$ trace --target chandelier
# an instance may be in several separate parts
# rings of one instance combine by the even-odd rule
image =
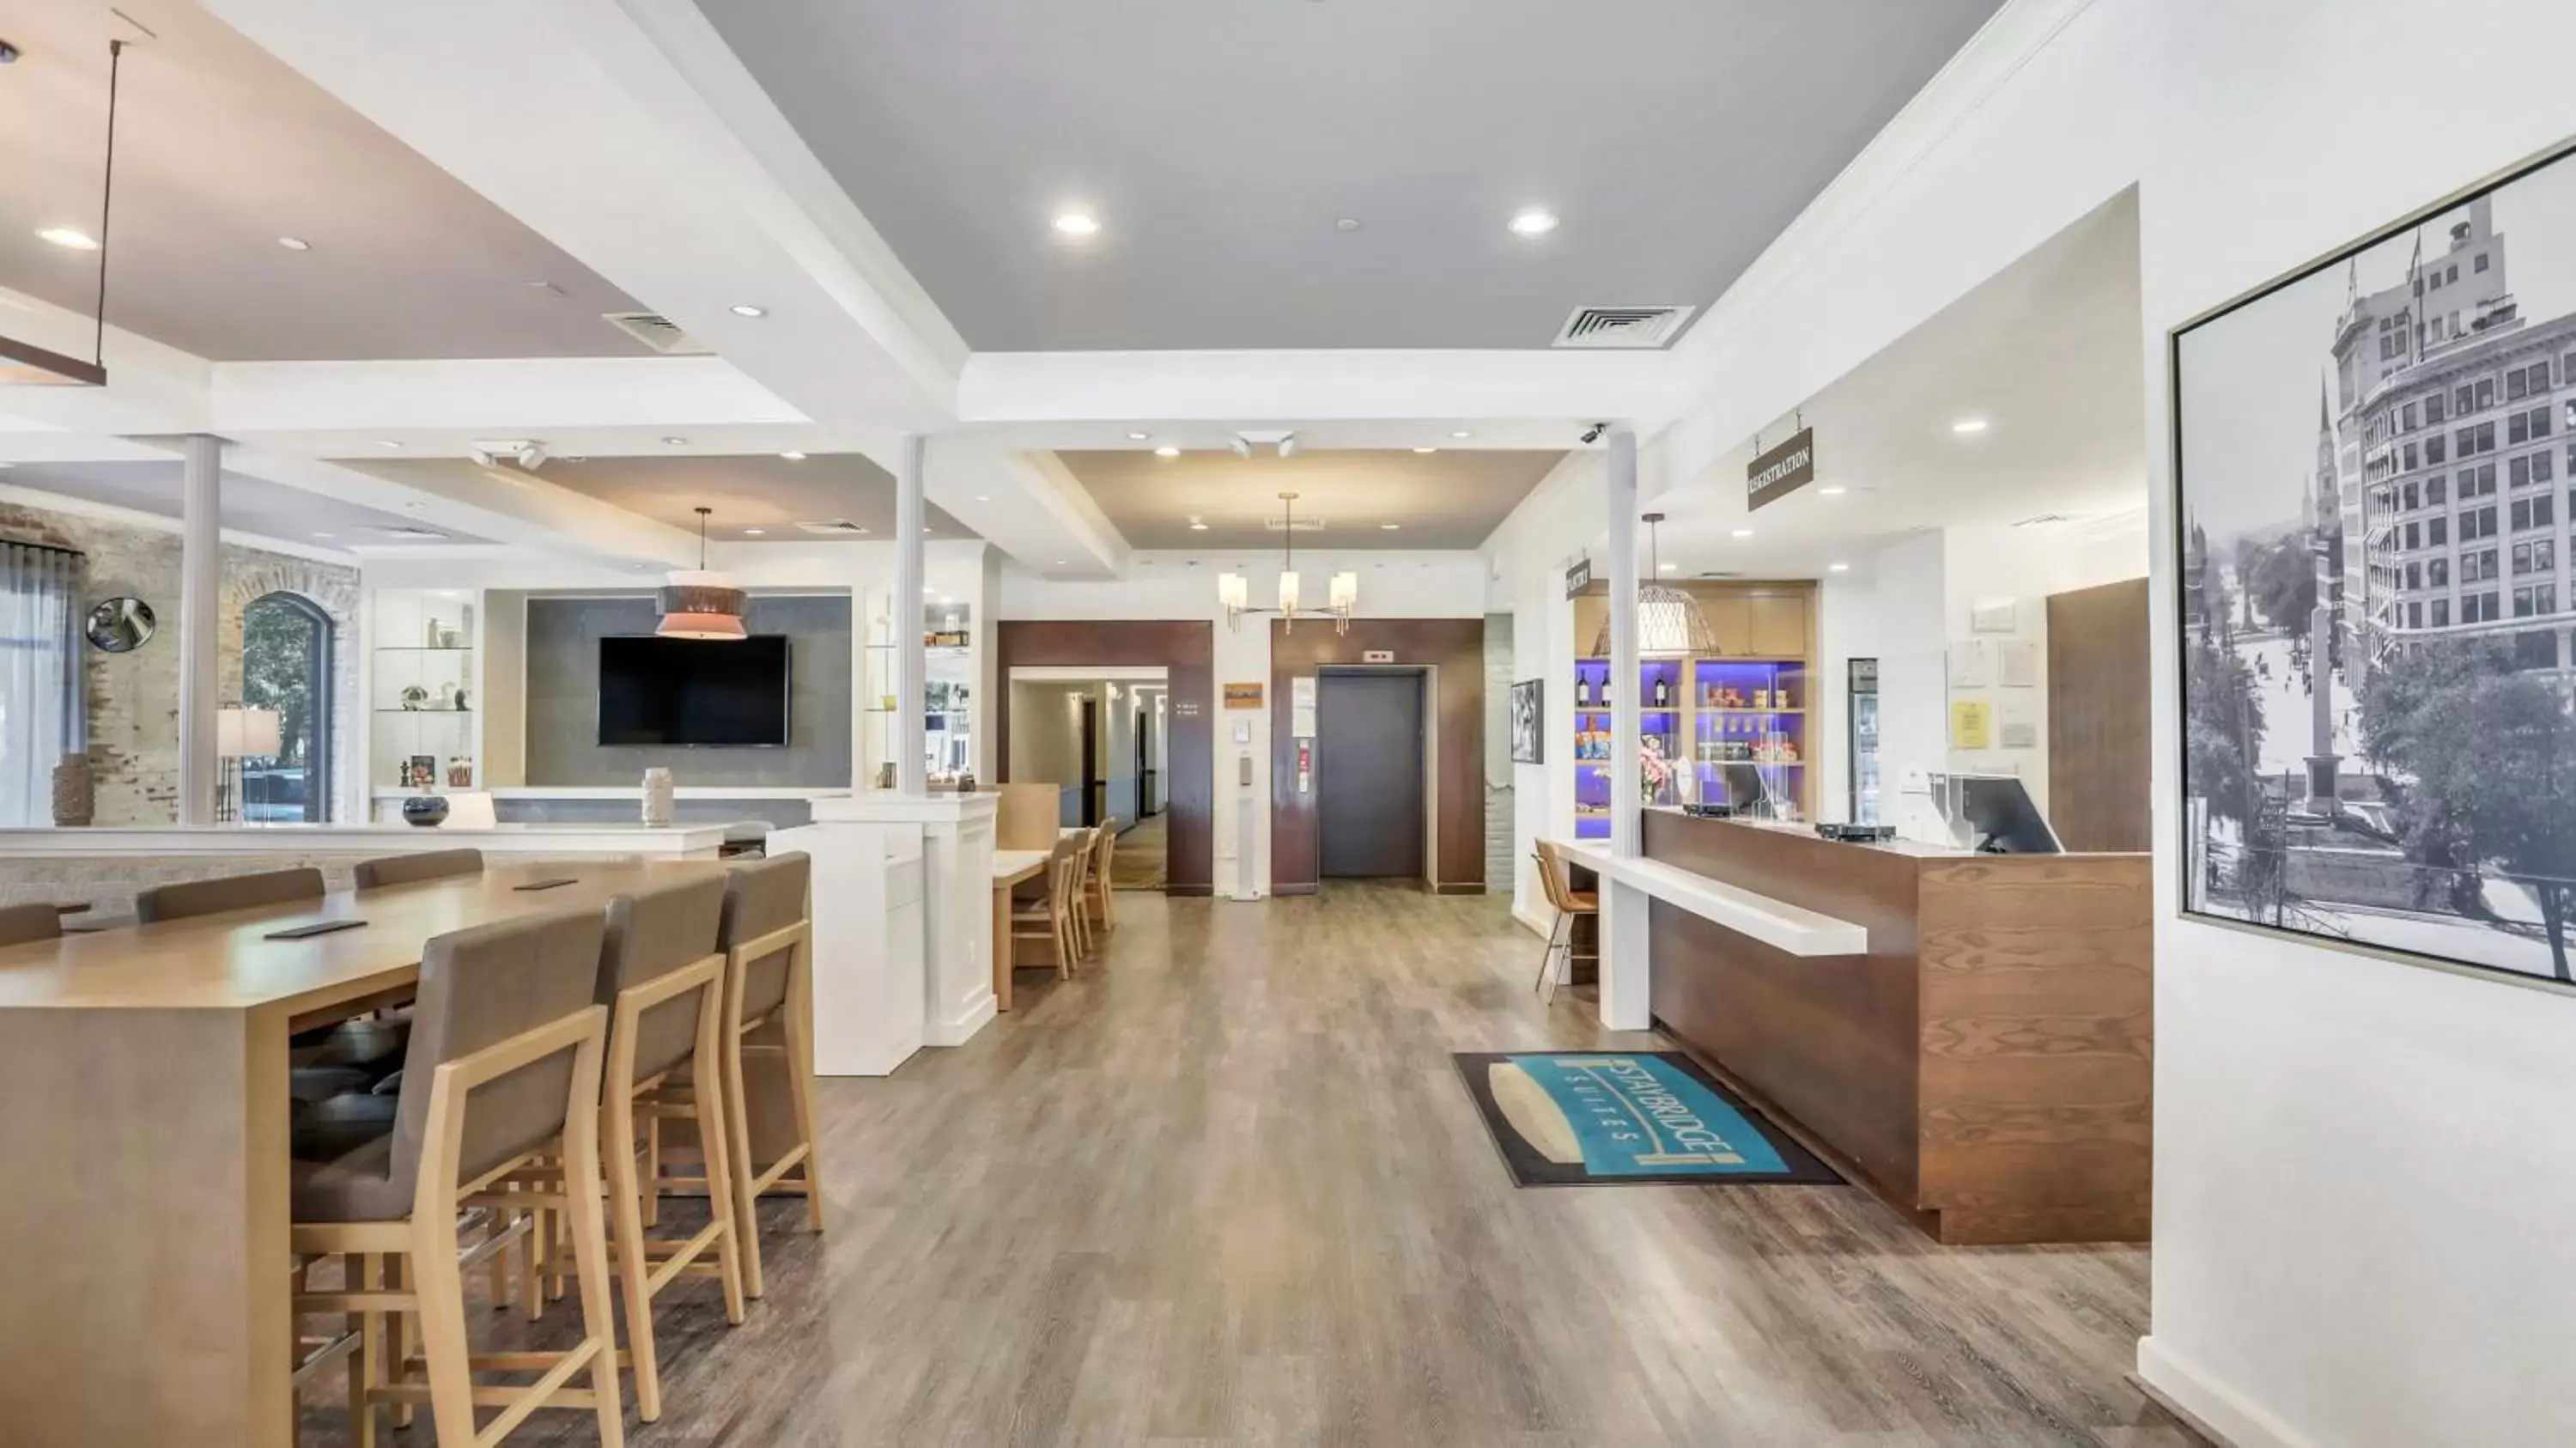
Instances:
[[[1718,656],[1721,651],[1696,599],[1685,592],[1653,580],[1660,571],[1654,530],[1666,516],[1660,512],[1641,515],[1650,528],[1649,572],[1637,591],[1637,651],[1640,658],[1685,658]],[[1611,627],[1606,617],[1596,639],[1592,657],[1603,658],[1611,656]]]
[[[745,593],[722,575],[706,570],[707,523],[712,509],[702,506],[694,509],[701,527],[701,556],[699,569],[670,572],[669,583],[657,592],[662,616],[656,629],[657,637],[727,641],[744,639]]]
[[[1245,613],[1276,613],[1284,619],[1290,632],[1302,607],[1300,575],[1296,572],[1293,555],[1294,521],[1293,506],[1299,494],[1292,491],[1279,494],[1285,510],[1282,572],[1278,576],[1276,608],[1250,607],[1248,579],[1241,573],[1229,572],[1218,577],[1218,593],[1231,629]],[[1357,572],[1345,571],[1330,576],[1326,603],[1321,611],[1333,618],[1337,634],[1346,634],[1357,591]]]

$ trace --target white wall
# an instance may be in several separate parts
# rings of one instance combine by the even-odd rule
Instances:
[[[2181,921],[2175,915],[2174,645],[2164,333],[2182,320],[2576,132],[2567,58],[2576,54],[2576,8],[2559,1],[2017,0],[1698,327],[1681,350],[1697,374],[1695,411],[1664,442],[1673,457],[1715,458],[2020,255],[2128,187],[2138,187],[2157,638],[2158,1072],[2153,1333],[2139,1349],[2142,1376],[2248,1448],[2518,1448],[2576,1442],[2576,1375],[2564,1370],[2576,1323],[2576,1063],[2576,999]]]
[[[1229,627],[1216,600],[1216,576],[1232,568],[1247,573],[1254,602],[1276,597],[1277,555],[1158,553],[1136,554],[1128,577],[1111,581],[1058,581],[1007,570],[1002,576],[999,606],[1001,620],[1087,619],[1124,621],[1202,619],[1212,622],[1215,694],[1228,682],[1260,682],[1266,687],[1263,709],[1229,712],[1216,697],[1208,704],[1214,718],[1213,885],[1219,898],[1239,895],[1247,877],[1254,896],[1269,893],[1270,714],[1270,616],[1252,615]],[[1333,554],[1299,549],[1299,571],[1310,591],[1337,569],[1360,573],[1358,616],[1386,618],[1483,617],[1487,591],[1486,563],[1478,554],[1459,552]],[[1251,759],[1252,858],[1247,872],[1238,848],[1243,791],[1236,785],[1238,756]],[[1246,726],[1249,743],[1234,742],[1236,723]]]
[[[1828,575],[1818,586],[1816,654],[1821,675],[1811,684],[1809,705],[1812,726],[1807,741],[1811,768],[1819,769],[1817,811],[1823,821],[1849,820],[1853,762],[1850,749],[1849,666],[1854,658],[1879,658],[1881,630],[1875,579],[1871,574]],[[1893,810],[1892,795],[1882,792],[1882,812]]]

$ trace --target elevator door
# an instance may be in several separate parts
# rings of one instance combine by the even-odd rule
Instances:
[[[1418,674],[1326,674],[1319,679],[1315,770],[1319,827],[1319,873],[1324,878],[1423,878],[1425,833],[1423,750],[1423,677]]]

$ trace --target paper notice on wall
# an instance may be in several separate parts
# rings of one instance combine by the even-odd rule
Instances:
[[[2038,643],[2030,640],[2014,639],[1999,641],[1997,648],[1997,670],[1999,685],[2009,688],[2035,688],[2039,683],[2040,656]]]
[[[1292,737],[1301,740],[1312,739],[1316,734],[1317,682],[1315,676],[1301,676],[1292,679]]]
[[[2010,597],[1988,597],[1975,600],[1971,606],[1971,629],[1978,633],[2012,633],[2018,629],[2018,601]]]
[[[2005,749],[2036,749],[2039,743],[2038,722],[2030,705],[2023,701],[2004,701],[1996,707],[1995,727],[1998,747]]]
[[[1954,700],[1950,706],[1951,743],[1954,748],[1964,750],[1981,750],[1990,747],[1991,727],[1991,706],[1985,700]]]
[[[1987,688],[1991,676],[1990,653],[1987,641],[1978,639],[1952,641],[1947,652],[1949,686],[1954,689]]]

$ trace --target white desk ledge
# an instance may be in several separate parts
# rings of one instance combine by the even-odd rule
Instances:
[[[1556,842],[1566,859],[1596,872],[1606,881],[1627,886],[1735,932],[1794,955],[1812,957],[1863,955],[1868,951],[1867,928],[1749,891],[1670,865],[1641,858],[1619,858],[1598,842]]]

